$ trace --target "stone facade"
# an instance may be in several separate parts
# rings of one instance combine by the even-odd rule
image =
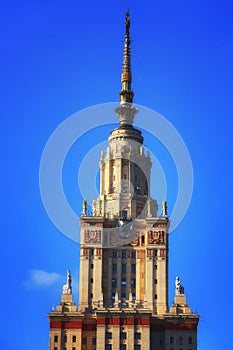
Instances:
[[[169,223],[166,202],[164,202],[161,217],[157,213],[157,202],[150,197],[150,172],[152,166],[149,153],[145,154],[141,132],[133,127],[133,120],[137,110],[132,104],[133,94],[131,87],[132,78],[130,64],[129,16],[127,12],[122,79],[122,89],[120,93],[120,106],[116,110],[119,120],[119,127],[110,132],[108,149],[102,152],[100,162],[100,196],[92,202],[92,215],[87,215],[87,204],[84,199],[82,214],[80,221],[80,270],[79,303],[78,308],[73,301],[71,273],[67,272],[67,283],[63,288],[62,298],[56,309],[49,313],[50,333],[49,350],[188,350],[197,350],[197,328],[199,317],[193,313],[187,303],[183,288],[177,276],[176,283],[176,293],[173,304],[169,311],[168,302],[168,259]]]

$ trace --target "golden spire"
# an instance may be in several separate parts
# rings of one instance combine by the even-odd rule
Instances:
[[[123,55],[123,63],[121,79],[122,84],[122,88],[120,93],[119,94],[121,103],[126,103],[124,102],[132,103],[133,101],[134,94],[131,90],[132,75],[131,72],[131,60],[130,45],[131,43],[129,29],[130,31],[130,21],[129,10],[126,11],[125,26],[124,48]]]

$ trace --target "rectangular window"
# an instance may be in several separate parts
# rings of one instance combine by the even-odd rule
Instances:
[[[106,339],[112,339],[112,333],[110,332],[106,332]]]
[[[76,347],[72,347],[72,350],[76,350]]]
[[[188,344],[192,344],[192,337],[189,337],[188,340]]]
[[[91,269],[93,269],[94,265],[93,266],[93,262],[90,266]]]
[[[74,334],[72,337],[72,342],[76,342],[76,336]]]
[[[136,299],[136,295],[134,291],[132,294],[132,300],[135,300]]]
[[[122,273],[126,273],[126,264],[122,264]]]
[[[122,251],[122,259],[126,259],[127,255],[127,252],[126,251]]]
[[[126,344],[121,344],[120,346],[120,350],[126,350]]]
[[[125,300],[126,300],[126,293],[124,291],[122,294],[122,298],[120,299]]]
[[[121,283],[123,288],[126,287],[126,278],[122,278],[122,282]]]
[[[134,334],[134,339],[136,340],[140,340],[141,338],[141,333],[137,332],[135,333]]]
[[[87,339],[86,338],[82,338],[82,344],[85,345],[87,344]]]
[[[112,293],[112,300],[115,301],[115,293]]]
[[[112,280],[112,287],[115,288],[116,288],[116,279],[114,277]]]
[[[124,211],[124,209],[121,213],[121,217],[124,219],[128,218],[127,217],[127,211]]]
[[[136,273],[136,264],[132,264],[131,267],[131,271],[132,273]]]
[[[54,347],[54,350],[58,350],[58,348],[56,347]]]
[[[96,338],[92,338],[92,345],[96,345]]]
[[[65,344],[67,341],[67,335],[64,335],[63,340]]]
[[[170,337],[170,344],[174,344],[174,337]]]
[[[132,279],[131,280],[131,287],[134,288],[136,287],[136,279],[134,278]]]
[[[117,273],[117,264],[112,264],[112,273]]]
[[[135,346],[134,344],[134,350],[141,350],[141,345],[140,344],[136,344]]]
[[[155,294],[154,298],[157,299],[157,294]]]
[[[157,249],[154,249],[153,254],[154,252],[154,257],[157,257]]]
[[[117,257],[117,251],[113,251],[112,254],[112,256],[115,260]]]
[[[105,344],[105,350],[112,350],[112,344]]]
[[[183,337],[179,337],[179,345],[183,345]]]
[[[157,279],[155,279],[154,282],[154,284],[157,284]]]
[[[92,279],[91,277],[90,282],[93,283],[93,278]]]
[[[126,338],[127,340],[127,333],[122,332],[121,335],[121,339],[125,340]]]
[[[54,338],[54,342],[58,342],[58,335],[55,335]]]
[[[136,252],[134,250],[131,255],[131,256],[134,260],[136,257]]]

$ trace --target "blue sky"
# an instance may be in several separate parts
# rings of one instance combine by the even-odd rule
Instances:
[[[124,13],[127,7],[131,9],[131,21],[133,82],[136,103],[155,109],[169,120],[176,128],[184,140],[192,159],[195,181],[192,201],[186,216],[170,238],[169,283],[169,299],[171,304],[174,290],[174,277],[179,275],[185,287],[188,301],[201,316],[199,327],[198,350],[230,348],[231,340],[232,287],[231,280],[232,252],[232,160],[233,152],[232,141],[233,25],[232,21],[233,5],[232,1],[145,1],[141,2],[129,1],[116,2],[32,1],[6,1],[1,8],[1,115],[2,121],[1,150],[2,154],[1,185],[2,198],[1,301],[2,321],[0,339],[0,348],[5,350],[26,349],[40,350],[48,348],[48,331],[47,312],[59,301],[62,285],[65,281],[66,269],[70,268],[73,274],[75,295],[77,301],[79,246],[60,233],[48,218],[41,201],[39,189],[39,164],[44,147],[50,135],[59,124],[72,114],[82,109],[96,104],[118,101],[122,57]],[[82,197],[73,190],[75,175],[72,169],[77,166],[75,158],[77,154],[74,147],[65,164],[65,188],[74,210],[79,216]],[[93,139],[99,142],[106,140],[110,129],[103,127],[82,139],[78,146],[83,152],[94,145]],[[169,171],[169,159],[158,143],[154,143],[160,160]],[[173,202],[172,178],[168,198]],[[145,144],[151,144],[150,135],[145,134]],[[174,178],[174,188],[178,184]]]

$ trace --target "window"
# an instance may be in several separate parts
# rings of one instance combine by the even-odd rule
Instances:
[[[189,337],[188,340],[188,344],[192,344],[192,337]]]
[[[141,345],[140,344],[136,344],[135,346],[134,344],[134,350],[141,350]]]
[[[54,342],[58,342],[58,336],[56,334],[54,337]]]
[[[154,284],[157,284],[157,279],[155,279],[154,282]]]
[[[112,264],[112,273],[117,273],[117,264]]]
[[[96,338],[92,338],[92,345],[96,345]]]
[[[112,300],[115,301],[115,293],[112,293]]]
[[[76,347],[72,347],[72,350],[76,350]]]
[[[93,299],[93,293],[91,293],[90,296],[91,299]]]
[[[114,277],[112,280],[112,287],[115,288],[116,288],[116,279]]]
[[[153,254],[154,252],[154,257],[157,257],[157,249],[154,249]]]
[[[155,264],[154,269],[157,270],[157,265],[156,266]]]
[[[93,283],[93,278],[92,279],[91,277],[90,282]]]
[[[121,339],[125,340],[126,338],[127,340],[127,333],[122,332],[121,335]]]
[[[126,344],[121,344],[120,346],[120,350],[126,350]]]
[[[126,264],[122,264],[122,273],[126,273]]]
[[[136,279],[134,278],[132,279],[131,280],[131,284],[132,288],[135,288],[136,286]]]
[[[67,335],[64,335],[63,340],[65,344],[67,341]]]
[[[93,266],[93,262],[90,266],[91,269],[93,269],[94,265]]]
[[[134,339],[136,340],[140,340],[141,338],[141,333],[137,332],[135,333],[134,334]]]
[[[112,256],[115,260],[117,257],[117,251],[113,251]]]
[[[179,345],[183,345],[183,337],[179,337]],[[180,350],[182,350],[181,348]]]
[[[135,300],[136,299],[136,295],[134,291],[132,294],[132,300]]]
[[[126,174],[124,174],[124,179],[126,179]]]
[[[85,345],[87,344],[87,339],[86,338],[82,338],[82,344]]]
[[[74,334],[72,337],[72,342],[76,342],[76,336]]]
[[[90,252],[91,256],[95,255],[94,254],[94,249],[91,249]]]
[[[54,347],[54,350],[58,350],[58,348],[56,347]]]
[[[120,299],[125,300],[126,300],[126,293],[124,291],[122,294],[122,298]]]
[[[112,333],[110,332],[106,332],[106,339],[112,339]]]
[[[131,256],[134,260],[136,257],[136,252],[134,250],[131,255]]]
[[[112,350],[112,344],[106,344],[105,346],[105,350]]]
[[[170,337],[170,344],[174,344],[174,337]]]
[[[126,278],[122,278],[122,282],[121,283],[123,288],[126,287]]]
[[[126,219],[127,217],[127,211],[126,210],[122,210],[121,215],[123,219]]]
[[[132,273],[136,273],[136,264],[132,264],[131,267],[131,271]]]
[[[157,299],[157,294],[155,294],[154,298]]]
[[[122,259],[125,259],[127,256],[127,252],[126,251],[122,251]]]

